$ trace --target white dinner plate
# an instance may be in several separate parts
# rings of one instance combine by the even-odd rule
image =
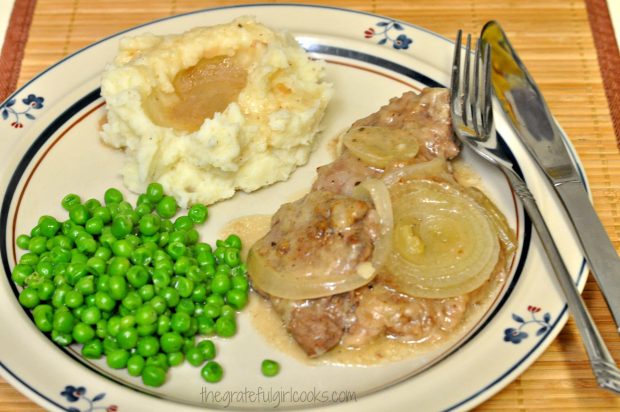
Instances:
[[[9,278],[20,252],[14,247],[16,235],[29,231],[43,213],[65,218],[59,202],[67,192],[100,199],[107,187],[123,188],[120,172],[124,154],[101,144],[97,131],[105,109],[98,90],[102,68],[115,57],[120,37],[149,32],[157,34],[181,33],[191,27],[224,23],[242,15],[253,15],[267,26],[290,31],[313,56],[327,61],[327,74],[336,92],[329,106],[319,147],[306,165],[295,171],[290,179],[251,194],[239,194],[210,208],[210,220],[201,230],[202,239],[213,244],[222,225],[237,217],[252,214],[270,214],[313,182],[316,167],[332,160],[328,141],[340,131],[406,91],[448,85],[453,46],[451,40],[411,24],[363,12],[319,6],[284,4],[266,4],[209,9],[159,20],[104,39],[69,56],[29,81],[0,106],[2,193],[0,252],[2,256],[0,370],[2,376],[46,409],[72,411],[157,411],[229,408],[320,408],[344,410],[466,410],[488,399],[522,373],[539,356],[558,334],[567,319],[566,306],[532,227],[501,173],[465,150],[463,157],[480,176],[488,195],[501,208],[519,237],[519,247],[510,278],[494,306],[467,338],[461,340],[447,356],[425,369],[418,358],[365,367],[325,365],[311,366],[277,349],[258,332],[246,310],[240,314],[238,335],[229,340],[216,339],[219,351],[217,359],[225,368],[225,377],[219,384],[205,384],[196,368],[186,365],[171,369],[166,384],[156,389],[143,387],[139,379],[106,367],[104,362],[83,361],[77,349],[62,349],[40,332],[16,298],[18,291]],[[524,176],[538,202],[576,284],[583,289],[587,274],[583,257],[552,190],[500,115],[496,125],[515,161],[515,169]],[[282,365],[281,373],[272,379],[261,376],[259,364],[265,358],[277,359]]]

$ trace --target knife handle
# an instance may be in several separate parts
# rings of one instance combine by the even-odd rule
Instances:
[[[568,308],[580,333],[585,348],[591,363],[593,372],[600,387],[610,390],[616,393],[620,393],[620,370],[616,367],[615,362],[605,344],[572,278],[565,265],[553,238],[533,196],[523,181],[513,170],[506,167],[500,166],[508,178],[515,192],[520,199],[537,232],[557,279],[567,301]]]
[[[616,325],[616,330],[620,332],[620,259],[611,241],[593,207],[581,182],[566,182],[554,186],[572,222],[584,255],[606,301]]]

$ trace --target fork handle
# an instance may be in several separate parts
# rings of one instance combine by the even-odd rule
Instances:
[[[569,273],[533,196],[522,179],[511,169],[502,165],[501,168],[505,173],[517,195],[521,200],[541,240],[542,245],[548,257],[559,284],[564,293],[570,311],[580,332],[587,353],[590,359],[593,371],[599,385],[616,393],[620,393],[620,371],[616,366],[614,361],[591,317],[580,294]]]

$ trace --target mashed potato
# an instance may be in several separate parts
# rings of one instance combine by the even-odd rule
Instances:
[[[163,36],[145,35],[121,39],[118,57],[106,69],[102,77],[101,93],[107,104],[107,123],[103,126],[101,138],[108,145],[125,150],[127,159],[123,174],[125,184],[131,191],[142,192],[150,181],[157,181],[183,205],[198,203],[209,204],[232,196],[238,189],[248,192],[287,178],[296,167],[307,162],[327,104],[332,94],[332,86],[325,81],[325,70],[322,62],[311,60],[290,34],[272,31],[248,16],[224,25],[191,29],[184,34]]]

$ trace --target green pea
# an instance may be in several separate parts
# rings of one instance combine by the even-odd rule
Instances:
[[[118,344],[115,338],[111,336],[107,336],[107,337],[103,339],[103,347],[104,353],[107,357],[109,355],[108,354],[117,350],[119,350]]]
[[[14,268],[11,274],[11,277],[14,282],[20,286],[24,285],[27,277],[33,273],[33,269],[32,266],[26,265],[22,263],[18,263]]]
[[[155,182],[151,182],[147,187],[145,195],[148,200],[153,204],[157,203],[163,199],[164,195],[164,190],[162,184]]]
[[[132,231],[133,227],[133,221],[129,216],[125,215],[118,215],[113,218],[111,232],[117,239],[121,239],[128,235]]]
[[[130,315],[125,315],[121,317],[120,322],[120,331],[132,328],[136,324],[134,315],[128,314]]]
[[[110,368],[115,369],[122,369],[126,367],[130,356],[130,354],[127,350],[121,349],[111,351],[106,354],[106,358],[107,364]]]
[[[52,337],[52,341],[61,346],[66,346],[70,345],[73,341],[73,337],[72,337],[71,333],[66,333],[60,332],[56,330],[52,330],[51,337]]]
[[[108,292],[111,298],[118,300],[122,300],[126,296],[128,291],[127,286],[126,278],[122,276],[115,276],[110,276],[108,287]]]
[[[151,336],[146,336],[139,339],[137,343],[137,353],[142,356],[147,357],[152,356],[158,353],[160,348],[159,340],[155,337]]]
[[[84,202],[84,205],[91,214],[92,214],[93,211],[100,207],[101,207],[101,203],[99,200],[92,198],[91,198]]]
[[[72,308],[77,308],[82,305],[84,301],[82,293],[78,291],[74,290],[69,290],[71,291],[67,291],[64,298],[64,302],[67,307]]]
[[[97,218],[101,220],[103,224],[107,224],[112,220],[112,216],[110,211],[108,207],[103,206],[99,206],[92,210],[91,214],[93,218]]]
[[[103,219],[99,216],[92,216],[85,224],[85,228],[86,232],[92,235],[97,235],[101,234],[103,229],[104,223]]]
[[[220,308],[225,304],[224,298],[222,295],[216,294],[212,294],[208,296],[206,300],[206,304],[212,305],[217,307]]]
[[[151,213],[153,209],[152,205],[147,201],[140,204],[135,208],[135,214],[139,217],[137,218],[141,218],[144,216],[151,214]]]
[[[147,365],[149,366],[145,366],[142,372],[142,381],[144,385],[154,387],[158,387],[162,385],[165,381],[166,374],[165,370],[159,367],[151,365]]]
[[[206,382],[213,383],[219,382],[223,377],[223,369],[220,364],[215,361],[209,361],[201,370],[201,376]]]
[[[136,377],[141,375],[145,365],[145,359],[138,354],[134,354],[130,356],[127,362],[127,371],[130,376]]]
[[[190,328],[191,318],[187,313],[179,312],[173,314],[171,318],[171,327],[173,331],[180,333],[186,332]]]
[[[146,266],[150,264],[152,260],[152,254],[150,250],[143,246],[142,246],[135,249],[131,254],[130,258],[131,262],[135,265]]]
[[[191,265],[188,269],[186,273],[186,277],[196,283],[198,283],[202,282],[206,280],[206,276],[205,272],[195,265]]]
[[[81,199],[78,195],[74,194],[68,194],[62,199],[61,204],[64,209],[70,212],[73,208],[81,203]]]
[[[221,274],[216,274],[213,278],[211,285],[212,292],[222,295],[226,294],[230,290],[231,286],[231,281],[228,275]]]
[[[159,215],[164,218],[171,218],[176,214],[178,206],[174,197],[165,195],[158,203],[157,201],[156,210]]]
[[[137,292],[133,290],[131,292],[130,290],[122,301],[122,305],[128,309],[132,311],[137,309],[142,305],[143,301],[138,292]]]
[[[232,337],[236,332],[237,327],[236,322],[234,317],[227,316],[225,317],[220,317],[216,320],[215,325],[215,331],[218,336],[223,337]]]
[[[155,296],[148,302],[149,304],[156,312],[159,315],[163,314],[168,309],[168,305],[165,299],[161,296]]]
[[[226,294],[226,302],[234,308],[238,310],[243,309],[246,305],[248,301],[248,296],[247,292],[239,289],[230,289]]]
[[[187,247],[181,242],[176,241],[172,241],[167,245],[166,250],[171,258],[172,257],[174,260],[178,260],[181,257],[185,255]]]
[[[36,254],[40,255],[46,251],[47,251],[47,238],[46,238],[42,236],[33,236],[30,240],[28,249],[32,252]]]
[[[95,295],[95,300],[96,298],[95,304],[100,310],[109,312],[114,308],[116,304],[113,298],[106,292],[98,291]]]
[[[176,312],[178,312],[185,313],[189,315],[193,315],[195,311],[196,307],[196,306],[192,300],[188,298],[184,298],[179,301],[179,303],[176,308]]]
[[[224,258],[225,263],[231,267],[235,267],[241,263],[240,253],[238,249],[228,247],[225,251]]]
[[[142,234],[149,236],[155,235],[159,231],[161,224],[161,219],[158,215],[150,214],[146,214],[140,218],[139,225],[139,229]]]
[[[79,251],[83,253],[89,254],[93,255],[96,250],[98,246],[97,242],[92,238],[84,237],[80,237],[76,239],[76,245]]]
[[[95,336],[95,330],[91,326],[86,324],[87,323],[79,322],[74,326],[72,333],[74,340],[78,343],[84,344],[92,340]]]
[[[170,330],[170,320],[169,316],[165,315],[161,315],[158,317],[157,324],[157,334],[161,336],[162,335]]]
[[[109,260],[111,258],[112,254],[111,250],[107,247],[103,246],[100,246],[96,251],[94,255],[94,257],[95,257],[104,261],[104,262]]]
[[[37,265],[39,261],[39,257],[36,253],[28,252],[21,256],[19,263],[20,264],[33,267]]]
[[[123,201],[124,200],[124,196],[123,195],[118,189],[114,188],[109,188],[105,191],[104,196],[104,200],[106,204],[115,203],[119,203]]]
[[[181,350],[184,341],[182,337],[178,333],[174,332],[165,332],[160,338],[160,344],[162,351],[166,353],[177,352]]]
[[[108,269],[108,273],[112,276],[125,276],[131,266],[129,261],[126,257],[116,256],[110,259]]]
[[[199,204],[195,204],[190,207],[188,214],[189,218],[195,223],[198,224],[202,224],[207,220],[208,216],[208,209],[205,205]]]
[[[199,285],[195,287],[193,292],[192,293],[192,300],[197,303],[204,303],[207,299],[207,293],[208,295],[207,287],[203,284],[199,284]]]
[[[67,291],[72,290],[68,285],[64,284],[65,285],[58,285],[52,296],[52,304],[55,308],[59,308],[63,306],[64,306],[64,298]]]
[[[186,231],[182,230],[176,230],[169,234],[169,243],[179,243],[185,245],[187,244]]]
[[[23,250],[27,250],[29,246],[30,238],[31,237],[25,234],[20,234],[16,239],[16,244],[19,248]]]
[[[158,316],[156,311],[149,303],[138,308],[135,315],[136,323],[140,325],[148,325],[157,322]]]
[[[95,293],[95,283],[94,276],[90,275],[89,276],[85,276],[78,280],[75,285],[75,289],[84,295],[90,295]]]
[[[178,275],[184,274],[188,273],[189,269],[192,267],[192,263],[193,263],[191,258],[187,256],[180,256],[176,261],[174,264],[174,273]]]
[[[72,257],[72,262],[67,265],[65,274],[69,283],[74,286],[80,279],[88,274],[88,268],[86,263],[78,262],[79,258],[75,258],[75,254],[73,259]]]
[[[263,375],[267,377],[271,377],[275,376],[279,373],[280,369],[280,367],[279,363],[273,360],[267,359],[266,359],[262,361],[261,366],[261,371]]]
[[[156,333],[157,329],[157,325],[158,324],[154,323],[152,324],[142,325],[138,325],[136,329],[140,337],[150,336]]]
[[[42,301],[46,301],[50,300],[53,295],[55,291],[56,287],[52,281],[48,280],[44,280],[40,285],[37,291],[38,298]]]
[[[168,270],[164,268],[156,268],[153,272],[152,279],[155,287],[161,290],[165,288],[170,284],[171,278]]]
[[[29,309],[32,309],[40,303],[40,299],[37,292],[34,288],[28,287],[23,289],[19,296],[19,301],[21,305]]]
[[[203,340],[198,343],[197,348],[202,354],[204,360],[211,360],[215,358],[216,354],[216,348],[213,342],[212,341],[207,339],[208,340]]]
[[[138,340],[138,334],[136,328],[129,328],[120,331],[116,338],[119,345],[122,349],[128,349],[126,350],[132,349],[137,346]]]
[[[98,339],[94,339],[89,342],[85,344],[82,348],[81,352],[84,357],[88,359],[100,359],[103,353],[103,346],[102,342]]]
[[[177,290],[171,287],[165,287],[160,294],[161,297],[165,300],[168,307],[174,307],[178,305],[180,298],[180,296]]]
[[[185,357],[183,353],[184,352],[172,352],[174,353],[169,353],[167,357],[168,361],[168,363],[171,367],[178,366],[184,361]]]
[[[39,218],[38,225],[39,226],[41,235],[42,235],[48,238],[52,238],[60,229],[61,225],[54,217],[45,215]]]
[[[126,239],[120,239],[112,243],[111,248],[112,251],[115,256],[119,256],[127,258],[131,257],[131,256],[135,249],[133,244]]]
[[[221,312],[220,317],[234,317],[236,312],[234,308],[227,304],[226,304],[221,307]]]
[[[142,299],[143,302],[148,301],[150,301],[155,295],[155,290],[153,285],[151,284],[145,284],[145,285],[139,288],[138,293]]]
[[[212,318],[202,315],[196,318],[197,323],[198,331],[201,335],[209,336],[215,333],[215,322]]]
[[[194,282],[190,279],[183,277],[177,277],[173,280],[172,285],[177,291],[180,297],[186,298],[192,295],[194,287]]]
[[[90,306],[92,307],[88,307],[82,312],[81,317],[82,322],[88,325],[95,325],[101,318],[101,310],[94,306]]]
[[[239,236],[234,234],[231,234],[226,238],[225,242],[228,247],[240,250],[242,249],[242,242]]]
[[[69,217],[72,222],[78,225],[83,225],[87,222],[90,217],[90,213],[85,206],[80,204],[72,208],[69,212]]]
[[[97,337],[103,339],[108,336],[107,327],[107,320],[103,319],[100,319],[96,324],[95,333]]]
[[[193,366],[200,366],[205,360],[203,353],[200,349],[199,349],[195,347],[190,349],[185,353],[185,357],[188,362]]]

